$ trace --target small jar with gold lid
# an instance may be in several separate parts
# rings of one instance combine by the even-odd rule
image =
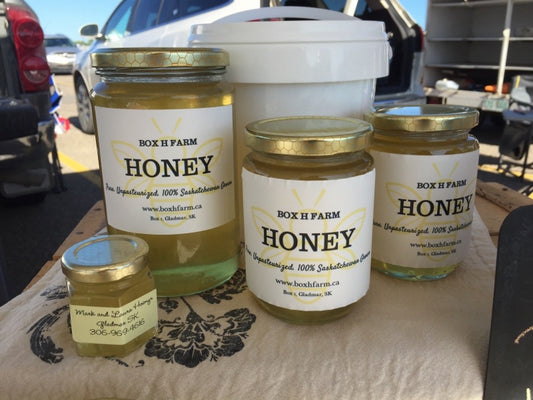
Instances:
[[[92,65],[101,79],[90,95],[93,107],[108,231],[114,234],[132,234],[142,238],[149,244],[151,266],[159,296],[187,295],[204,291],[227,281],[237,269],[240,244],[236,209],[235,166],[233,135],[233,86],[225,80],[225,72],[229,62],[229,53],[218,49],[206,48],[115,48],[98,50],[91,54]]]
[[[265,309],[275,316],[289,322],[306,324],[323,323],[346,315],[357,301],[365,295],[369,287],[373,201],[374,197],[374,171],[372,159],[366,151],[371,139],[372,126],[364,121],[348,118],[324,117],[287,117],[259,121],[246,125],[245,141],[252,151],[245,157],[242,174],[246,272],[249,289]]]
[[[374,142],[370,150],[376,165],[376,198],[375,202],[372,259],[373,268],[394,277],[410,280],[433,280],[445,277],[455,270],[465,257],[469,247],[474,209],[474,201],[479,153],[479,143],[469,132],[478,122],[479,111],[467,107],[440,105],[425,105],[421,106],[380,107],[365,117],[374,126]]]
[[[143,239],[126,235],[101,235],[81,242],[69,248],[63,255],[61,260],[62,270],[66,277],[70,311],[70,319],[73,339],[76,343],[78,354],[84,356],[123,356],[140,347],[157,333],[157,296],[153,278],[148,266],[148,246]]]

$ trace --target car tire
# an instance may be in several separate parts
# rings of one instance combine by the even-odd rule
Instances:
[[[94,133],[94,127],[92,111],[90,100],[89,93],[85,84],[81,78],[77,78],[75,86],[76,96],[76,101],[78,113],[78,117],[80,128],[83,132],[91,134]]]

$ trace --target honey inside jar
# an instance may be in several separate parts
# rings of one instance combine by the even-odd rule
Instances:
[[[243,162],[243,202],[245,233],[245,254],[248,287],[260,304],[273,315],[288,322],[303,324],[321,324],[339,318],[347,314],[368,289],[370,274],[371,223],[374,177],[372,157],[364,151],[370,139],[371,126],[359,120],[328,117],[292,117],[260,121],[247,125],[246,142],[252,150]]]
[[[78,354],[84,356],[124,356],[140,347],[157,333],[157,297],[154,281],[147,261],[148,245],[142,239],[125,235],[102,235],[78,243],[67,250],[61,260],[62,270],[66,277],[72,332]]]
[[[156,57],[153,50],[132,49],[123,51],[152,55],[154,59],[134,68],[114,67],[105,54],[97,55],[93,61],[103,81],[96,85],[91,97],[95,118],[109,232],[116,234],[133,234],[146,240],[150,247],[151,266],[160,296],[186,295],[200,292],[216,286],[229,279],[238,268],[239,236],[235,209],[234,176],[232,108],[234,88],[222,78],[228,58],[225,53],[207,49],[161,49],[165,57],[183,54],[196,57],[194,62],[168,62]],[[145,119],[150,120],[151,132],[140,132],[136,138],[128,139],[128,128],[121,133],[119,139],[127,144],[128,167],[131,175],[142,175],[142,169],[147,169],[146,176],[133,183],[127,180],[122,182],[137,190],[142,184],[147,195],[155,194],[141,206],[133,206],[130,218],[126,215],[120,220],[114,216],[121,208],[120,203],[111,210],[110,200],[116,198],[113,179],[105,176],[109,170],[123,168],[113,162],[117,152],[107,157],[101,155],[116,143],[106,139],[114,129],[108,127],[104,133],[105,122],[97,117],[107,110],[148,112]],[[139,210],[152,210],[144,225],[137,224],[134,228],[130,222],[139,217]],[[192,133],[182,127],[186,124],[195,129],[195,118],[207,122]],[[224,193],[222,201],[208,200],[214,194]],[[116,119],[127,122],[129,113]],[[176,175],[165,180],[159,179],[163,175]],[[224,128],[224,138],[215,136]],[[214,139],[204,138],[204,134],[214,135]],[[154,169],[163,171],[156,178]],[[217,221],[205,221],[215,215]],[[163,150],[171,151],[162,157]]]
[[[432,105],[423,106],[382,107],[367,115],[366,119],[374,125],[374,142],[370,151],[376,163],[376,198],[374,216],[374,239],[372,262],[373,268],[388,275],[407,280],[433,280],[446,277],[458,267],[465,256],[470,240],[470,232],[473,215],[479,144],[476,138],[468,133],[478,122],[478,111],[464,107]]]

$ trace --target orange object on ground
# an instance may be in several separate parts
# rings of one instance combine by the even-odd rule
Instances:
[[[486,85],[483,89],[487,92],[496,93],[497,85]],[[508,82],[504,82],[502,86],[502,94],[507,94],[509,93],[510,85]]]

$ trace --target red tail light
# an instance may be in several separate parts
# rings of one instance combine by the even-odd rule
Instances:
[[[15,31],[18,41],[19,39],[20,44],[28,48],[36,48],[40,46],[43,42],[44,36],[41,28],[37,21],[33,19],[29,18],[24,18],[17,21]]]
[[[49,84],[50,69],[46,60],[46,53],[44,45],[44,35],[41,27],[37,19],[33,13],[28,10],[14,6],[9,6],[7,14],[10,22],[15,44],[22,83],[24,90],[28,92],[48,90]]]

